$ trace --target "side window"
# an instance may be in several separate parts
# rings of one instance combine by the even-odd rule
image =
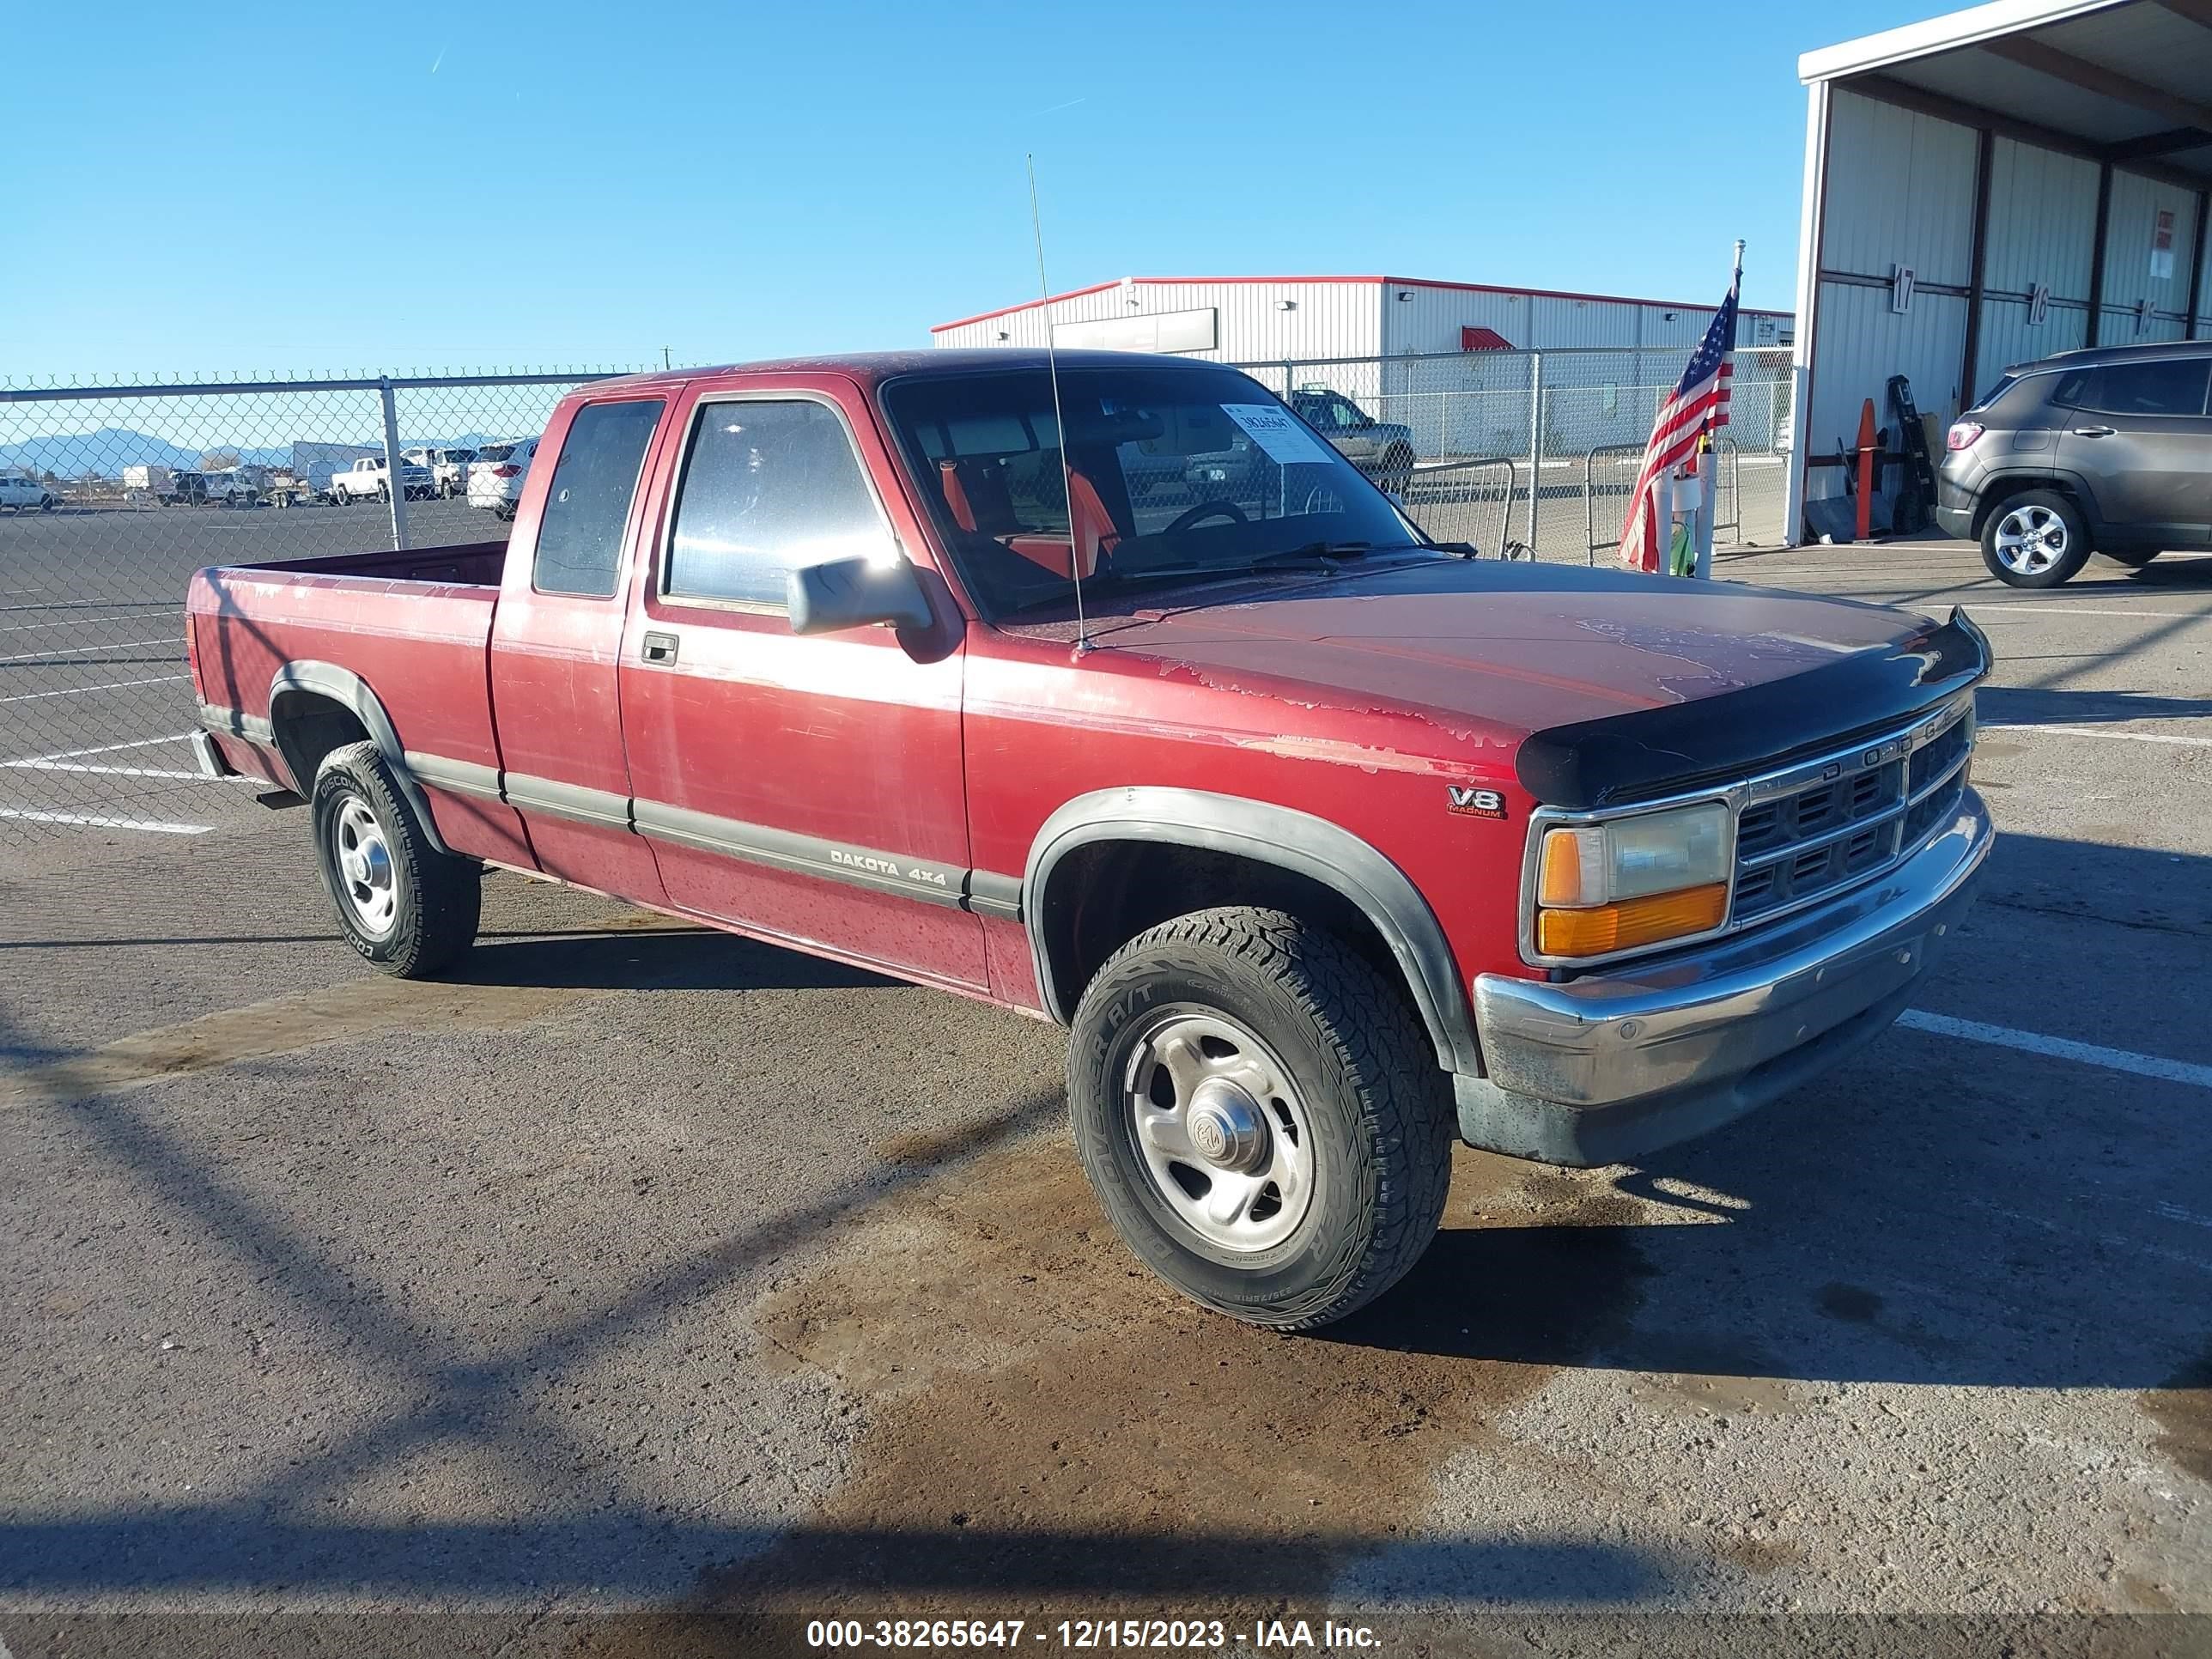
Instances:
[[[2209,361],[2200,358],[2161,360],[2107,365],[2093,372],[2077,406],[2099,412],[2127,416],[2200,416],[2205,413]]]
[[[797,399],[716,402],[702,406],[687,458],[671,539],[665,591],[672,597],[728,600],[782,608],[788,570],[849,556],[888,557],[895,548],[841,418],[823,404]]]
[[[607,598],[615,592],[622,541],[646,450],[665,404],[658,399],[588,404],[579,411],[569,428],[551,479],[540,525],[533,569],[533,584],[539,592]]]

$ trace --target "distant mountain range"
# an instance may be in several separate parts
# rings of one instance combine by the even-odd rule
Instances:
[[[292,459],[292,447],[252,447],[212,443],[204,449],[186,449],[167,441],[129,428],[103,428],[93,432],[37,438],[0,446],[0,470],[27,470],[72,480],[88,472],[112,478],[131,465],[153,465],[181,471],[198,468],[202,454],[219,450],[236,453],[244,465],[288,465]],[[403,447],[422,443],[443,447],[473,447],[500,440],[489,434],[466,434],[453,438],[404,439]]]

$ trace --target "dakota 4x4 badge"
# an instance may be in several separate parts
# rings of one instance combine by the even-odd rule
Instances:
[[[1452,813],[1503,820],[1508,816],[1502,793],[1490,788],[1469,786],[1448,786],[1449,809]]]

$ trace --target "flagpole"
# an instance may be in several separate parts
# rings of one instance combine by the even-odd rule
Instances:
[[[1696,517],[1693,574],[1699,579],[1711,579],[1713,544],[1717,505],[1717,442],[1711,441],[1700,459],[1701,499]],[[1740,293],[1746,242],[1740,238],[1734,242],[1731,292]],[[1728,344],[1731,354],[1735,346],[1732,339]]]

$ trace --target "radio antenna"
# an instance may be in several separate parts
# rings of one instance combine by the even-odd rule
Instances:
[[[1076,507],[1073,495],[1072,476],[1056,365],[1056,353],[1050,307],[1051,294],[1047,271],[1038,203],[1034,155],[1027,155],[1030,209],[1039,271],[1048,365],[1063,482],[1063,494],[1068,520],[1071,580],[1073,583],[1078,632],[1073,651],[1079,657],[1090,650],[1081,587],[1082,550],[1077,542]]]

